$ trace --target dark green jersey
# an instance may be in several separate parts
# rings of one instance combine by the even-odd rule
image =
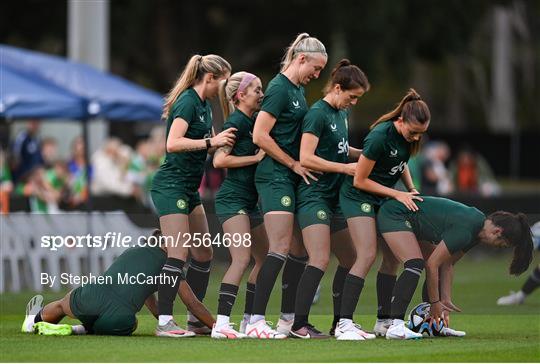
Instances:
[[[299,156],[299,146],[302,121],[308,109],[303,87],[294,85],[284,74],[279,73],[270,82],[265,93],[262,105],[261,110],[269,113],[276,118],[276,122],[270,133],[271,137],[275,140],[279,147],[285,151],[290,156],[297,160]]]
[[[424,201],[415,201],[420,211],[413,212],[397,200],[389,200],[382,205],[377,216],[377,223],[381,232],[400,231],[413,231],[418,240],[438,244],[443,240],[451,254],[460,251],[466,252],[478,243],[477,236],[482,229],[486,218],[484,214],[476,208],[467,206],[458,202],[443,198],[421,196]]]
[[[344,163],[348,162],[349,147],[348,138],[348,110],[342,110],[336,109],[323,100],[318,100],[309,110],[304,119],[302,126],[302,133],[309,133],[314,135],[319,138],[318,144],[315,153],[319,157],[331,162]],[[300,183],[299,188],[305,189],[311,191],[337,193],[343,181],[344,175],[337,173],[325,173],[318,176],[318,181],[311,181],[310,185]]]
[[[232,127],[237,129],[236,133],[236,140],[233,148],[230,154],[236,156],[253,156],[258,152],[259,147],[253,143],[252,136],[254,120],[246,115],[237,108],[226,120],[223,127],[224,130]],[[254,176],[257,165],[256,163],[248,166],[237,168],[228,168],[226,180],[245,186],[251,190],[255,190]]]
[[[410,157],[410,144],[403,136],[399,134],[394,125],[393,120],[381,123],[371,130],[364,140],[362,155],[369,159],[376,162],[368,178],[387,187],[393,188],[400,178]],[[347,175],[345,183],[350,190],[347,192],[354,194],[353,177]]]
[[[139,277],[139,282],[144,282],[146,277],[150,277],[154,278],[160,275],[162,269],[167,257],[166,252],[159,248],[153,247],[135,247],[127,250],[121,254],[107,270],[103,275],[111,277],[112,285],[105,285],[114,297],[134,308],[137,313],[143,306],[146,299],[153,293],[157,291],[157,285],[155,282],[159,279],[153,279],[151,283],[139,283],[133,278],[134,285],[124,280],[128,277]]]
[[[198,188],[204,173],[205,162],[207,157],[207,150],[199,150],[195,151],[178,153],[166,153],[165,160],[153,181],[154,186],[161,187],[172,187],[187,184]],[[171,108],[167,122],[167,126],[166,135],[168,136],[173,121],[177,118],[181,118],[188,123],[188,128],[184,137],[191,139],[202,139],[211,137],[212,123],[212,114],[209,102],[201,100],[199,96],[194,89],[190,88],[182,93],[177,99]]]

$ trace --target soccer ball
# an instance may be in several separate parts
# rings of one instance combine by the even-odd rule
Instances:
[[[430,304],[426,302],[423,302],[414,307],[409,314],[409,319],[408,328],[415,332],[420,333],[424,336],[440,336],[441,332],[444,327],[444,321],[440,319],[438,323],[430,319]]]

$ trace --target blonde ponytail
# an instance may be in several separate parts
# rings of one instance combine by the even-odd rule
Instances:
[[[169,92],[165,99],[164,108],[162,116],[163,119],[167,119],[171,108],[178,97],[182,92],[198,83],[206,73],[210,73],[217,77],[220,77],[229,72],[231,72],[231,66],[225,59],[217,55],[210,54],[205,56],[197,55],[192,56],[188,62],[180,76],[173,87]]]
[[[238,103],[237,95],[240,87],[242,87],[242,91],[254,80],[258,78],[254,75],[248,72],[240,71],[242,72],[237,72],[232,75],[226,80],[222,81],[220,85],[219,94],[220,103],[223,114],[225,119],[233,112]],[[245,85],[242,84],[247,81]]]
[[[305,53],[319,53],[328,56],[324,45],[316,38],[310,37],[308,33],[300,33],[297,37],[287,49],[282,61],[281,66],[281,72],[284,72],[291,64],[298,54]]]

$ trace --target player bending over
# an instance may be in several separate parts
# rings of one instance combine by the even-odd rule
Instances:
[[[118,282],[118,276],[143,274],[147,277],[158,277],[167,258],[166,249],[157,247],[134,247],[121,254],[102,276],[111,278],[112,284],[90,284],[77,288],[66,294],[64,298],[50,303],[43,307],[43,298],[40,294],[32,298],[27,305],[26,316],[22,326],[22,332],[34,332],[44,335],[60,335],[83,334],[110,335],[129,335],[134,332],[137,327],[136,313],[145,305],[154,316],[158,317],[157,302],[154,295],[158,287],[157,282],[152,284],[122,284]],[[214,319],[207,309],[196,297],[182,274],[178,292],[180,297],[190,312],[194,314],[199,320],[210,328],[214,325]],[[73,326],[65,324],[57,325],[66,316],[77,319],[83,324]],[[179,330],[171,336],[178,337],[187,337],[194,336],[195,332],[184,330]],[[160,230],[155,230],[154,235],[161,235]]]
[[[431,315],[434,320],[444,319],[448,323],[448,312],[457,310],[451,301],[450,294],[454,264],[469,250],[479,242],[494,247],[512,247],[514,251],[509,271],[516,276],[526,271],[532,259],[533,248],[531,231],[525,215],[499,211],[486,216],[477,209],[445,198],[423,197],[423,201],[414,201],[418,206],[418,211],[412,212],[397,200],[390,200],[382,205],[377,216],[378,229],[394,254],[404,265],[404,269],[397,281],[393,290],[391,306],[392,324],[386,332],[386,339],[415,339],[423,336],[408,329],[403,322],[404,316],[416,288],[420,276],[425,266],[429,301],[431,305]],[[437,246],[425,261],[418,240],[430,242]]]

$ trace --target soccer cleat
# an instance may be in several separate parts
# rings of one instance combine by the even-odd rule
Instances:
[[[392,324],[392,319],[377,319],[373,330],[376,336],[384,337],[385,336],[388,329]]]
[[[308,323],[308,324],[297,330],[291,330],[289,336],[293,338],[308,339],[327,339],[331,337],[330,335],[323,334],[322,332],[317,329],[312,325]]]
[[[233,325],[232,323],[229,323],[218,327],[216,327],[215,323],[211,332],[211,337],[215,339],[242,339],[247,337],[248,336],[244,334],[237,331],[233,329]]]
[[[497,305],[518,305],[523,304],[526,296],[525,295],[522,291],[516,292],[511,291],[509,295],[507,296],[500,297],[497,301]]]
[[[278,321],[276,328],[276,331],[286,336],[288,336],[291,331],[292,327],[294,323],[294,319],[288,320],[284,320],[280,318]]]
[[[158,325],[155,332],[156,336],[165,337],[181,338],[186,337],[192,337],[196,335],[194,332],[182,329],[171,319],[166,325]]]
[[[441,331],[441,336],[454,337],[462,337],[466,336],[466,332],[452,329],[448,327],[443,327],[443,328]]]
[[[268,339],[283,339],[287,338],[287,336],[273,329],[269,326],[270,322],[267,323],[265,320],[260,320],[253,324],[247,324],[246,333],[249,338]]]
[[[362,330],[361,326],[355,323],[351,320],[340,320],[336,328],[334,336],[339,340],[350,340],[354,341],[369,340],[377,338],[374,334],[369,333]]]
[[[34,324],[34,319],[36,315],[40,312],[43,307],[43,296],[39,295],[35,295],[37,296],[32,297],[27,304],[25,318],[22,325],[21,330],[24,333],[29,333],[34,332],[33,328]]]
[[[387,339],[405,340],[412,339],[419,339],[423,337],[422,334],[417,333],[413,331],[406,327],[405,323],[403,321],[399,321],[392,324],[388,329],[385,336]]]
[[[249,319],[242,319],[239,328],[239,332],[243,334],[247,333],[246,332],[246,328],[249,323]]]
[[[197,335],[210,335],[212,331],[212,330],[202,323],[203,322],[197,321],[188,321],[187,324],[187,330],[193,332]]]
[[[52,336],[67,336],[72,335],[72,326],[67,324],[54,324],[46,322],[41,321],[33,325],[33,329],[35,333],[39,335]]]

